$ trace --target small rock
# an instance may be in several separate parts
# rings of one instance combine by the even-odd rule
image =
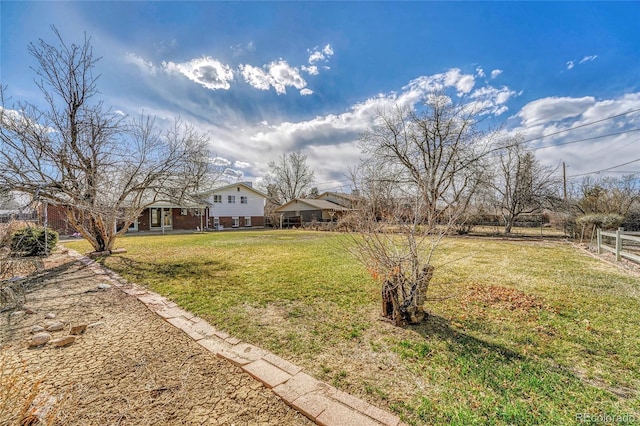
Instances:
[[[71,335],[78,335],[82,334],[86,331],[87,327],[87,324],[81,324],[83,325],[72,326],[69,333]]]
[[[105,290],[111,288],[111,285],[104,283],[100,283],[102,284],[98,284],[97,288],[101,290]]]
[[[38,313],[34,310],[30,308],[25,307],[25,313],[28,314],[35,314]]]
[[[93,289],[89,289],[84,292],[86,293],[97,293],[98,291],[99,290],[95,289],[91,288]]]
[[[36,347],[46,344],[51,338],[51,335],[48,333],[36,333],[32,338],[29,343],[29,348]]]
[[[35,334],[36,333],[44,332],[45,330],[45,328],[41,326],[36,325],[31,328],[31,333]]]
[[[19,281],[26,279],[26,277],[22,276],[16,276],[9,278],[7,281],[11,283]]]
[[[105,324],[105,323],[101,321],[99,322],[92,323],[88,325],[88,328],[95,328],[104,326]]]
[[[66,336],[64,337],[55,339],[51,341],[52,344],[57,347],[64,347],[74,343],[76,338],[73,336]]]
[[[25,311],[15,311],[11,313],[10,316],[23,316],[25,313]]]
[[[46,327],[46,329],[47,331],[52,332],[59,331],[63,329],[64,328],[64,324],[61,322],[54,322],[50,324]]]
[[[45,318],[48,319],[52,319],[56,318],[56,314],[51,312],[46,314],[45,313]]]

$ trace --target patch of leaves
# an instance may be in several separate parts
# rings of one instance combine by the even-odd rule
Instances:
[[[528,294],[516,289],[502,286],[472,286],[469,293],[466,298],[469,302],[479,302],[485,306],[500,305],[498,306],[512,311],[519,310],[545,309],[546,305],[534,295]]]

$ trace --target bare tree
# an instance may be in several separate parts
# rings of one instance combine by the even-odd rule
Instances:
[[[637,175],[630,174],[619,178],[608,176],[595,179],[588,176],[583,179],[580,185],[579,192],[580,190],[579,198],[576,203],[576,207],[581,214],[618,214],[623,216],[627,215],[629,211],[635,204],[640,203],[640,184]]]
[[[148,205],[158,199],[181,201],[200,189],[200,183],[209,170],[206,148],[208,139],[178,119],[167,129],[161,131],[153,118],[143,115],[137,120],[128,122],[119,115],[104,107],[102,102],[96,101],[98,76],[93,76],[93,70],[99,58],[95,58],[89,38],[80,45],[66,45],[57,29],[52,28],[57,40],[57,47],[42,40],[29,46],[29,53],[37,60],[36,83],[44,97],[45,109],[24,101],[7,108],[6,88],[0,88],[1,101],[0,116],[0,187],[29,194],[40,201],[64,207],[69,223],[90,242],[96,251],[110,251],[118,234],[122,234]]]
[[[352,252],[381,284],[382,316],[397,325],[421,322],[425,317],[424,305],[434,268],[431,264],[432,254],[448,231],[461,220],[473,194],[482,181],[483,168],[480,163],[487,150],[486,136],[477,130],[473,113],[467,107],[454,105],[448,97],[440,94],[428,97],[420,112],[396,109],[390,113],[380,112],[376,124],[361,138],[361,146],[366,156],[353,182],[362,200],[350,222],[354,231],[351,235]]]
[[[299,152],[291,152],[283,154],[275,161],[269,163],[270,171],[265,179],[266,185],[273,188],[273,195],[277,198],[279,202],[285,203],[296,198],[304,196],[314,182],[314,172],[307,163],[307,156]]]
[[[546,207],[551,207],[554,201],[559,201],[556,190],[558,182],[554,177],[556,168],[541,165],[532,152],[528,151],[522,144],[522,138],[518,136],[507,140],[502,143],[502,148],[496,151],[497,160],[494,164],[493,177],[487,183],[493,190],[494,206],[504,220],[504,230],[506,234],[510,234],[513,227],[518,218],[525,214],[540,213]]]
[[[577,198],[570,205],[576,224],[581,227],[581,238],[592,236],[596,228],[607,229],[612,229],[622,226],[632,229],[637,229],[640,225],[640,186],[637,175],[630,174],[625,176],[619,177],[608,176],[596,178],[588,176],[583,179],[579,186],[579,192]]]

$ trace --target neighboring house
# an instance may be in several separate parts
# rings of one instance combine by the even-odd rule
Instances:
[[[325,199],[294,199],[275,209],[275,212],[282,215],[284,226],[299,225],[302,223],[318,221],[319,222],[332,222],[342,215],[351,210],[351,209],[332,202]]]
[[[265,202],[267,195],[253,188],[250,183],[236,183],[217,188],[206,194],[206,198],[209,204],[208,213],[209,220],[208,225],[210,228],[217,229],[259,227],[263,227],[265,223]]]
[[[320,200],[325,200],[349,209],[354,209],[359,199],[356,195],[350,194],[341,193],[333,192],[325,192],[320,194],[313,199]]]
[[[206,204],[201,204],[177,205],[173,203],[162,201],[158,201],[145,208],[136,221],[132,223],[128,230],[129,232],[136,231],[198,230],[206,227],[207,218],[206,214],[207,208]],[[52,204],[47,204],[46,207],[48,226],[63,235],[70,235],[78,232],[68,223],[66,208],[63,206]],[[39,219],[44,223],[44,215]]]
[[[46,220],[47,226],[62,235],[70,235],[76,232],[76,230],[68,224],[66,209],[62,206],[48,203],[44,203],[39,205],[39,211],[40,221],[43,225],[45,221],[45,207],[46,209]]]

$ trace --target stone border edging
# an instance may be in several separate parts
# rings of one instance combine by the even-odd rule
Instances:
[[[298,366],[268,351],[245,342],[215,328],[204,320],[181,308],[175,303],[168,300],[162,296],[127,281],[123,277],[74,250],[68,249],[68,254],[98,275],[103,275],[121,291],[136,298],[149,309],[186,334],[203,347],[217,356],[234,364],[269,388],[285,402],[317,424],[327,426],[370,426],[404,426],[399,417],[314,378],[305,372]]]

